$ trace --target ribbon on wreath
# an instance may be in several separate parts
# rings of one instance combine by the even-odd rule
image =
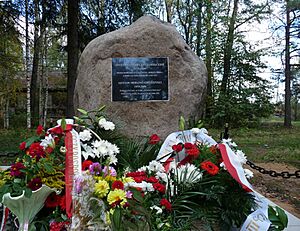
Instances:
[[[259,208],[254,211],[250,214],[248,216],[241,228],[240,231],[267,231],[271,223],[268,218],[268,202],[262,197],[258,197],[259,194],[254,191],[251,185],[248,181],[245,175],[244,170],[237,156],[229,146],[228,144],[224,143],[220,143],[218,146],[220,150],[224,164],[227,170],[234,179],[242,186],[244,190],[254,195],[256,199],[256,203]],[[163,144],[157,156],[156,160],[164,163],[167,172],[172,161],[183,164],[187,161],[189,157],[180,155],[174,157],[174,153],[172,149],[172,145],[180,143],[191,142],[195,143],[198,142],[204,143],[210,145],[215,145],[218,143],[209,136],[207,130],[202,128],[199,132],[195,134],[190,130],[171,133],[166,139]],[[184,153],[184,150],[181,152]]]
[[[74,175],[78,175],[81,174],[81,150],[79,136],[77,132],[73,129],[74,125],[73,119],[66,119],[65,122],[66,122],[65,126],[62,126],[62,120],[57,121],[58,125],[55,127],[48,130],[48,132],[56,134],[60,134],[65,133],[65,137],[64,141],[66,150],[65,169],[65,181],[66,187],[65,191],[66,195],[66,212],[69,218],[72,217],[72,197],[73,183],[73,179]]]

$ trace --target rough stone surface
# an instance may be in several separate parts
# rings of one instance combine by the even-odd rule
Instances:
[[[187,118],[191,116],[199,117],[203,110],[203,103],[206,90],[207,78],[207,72],[204,63],[197,57],[177,31],[173,25],[161,21],[151,16],[143,16],[130,26],[122,28],[118,30],[98,37],[89,43],[81,55],[78,68],[78,75],[75,90],[74,102],[75,108],[83,108],[87,110],[97,109],[102,104],[108,106],[106,112],[111,120],[117,123],[125,133],[131,136],[146,136],[156,133],[162,137],[166,137],[170,133],[178,130],[178,121],[180,114]],[[151,102],[111,102],[111,69],[112,57],[169,57],[169,101]]]

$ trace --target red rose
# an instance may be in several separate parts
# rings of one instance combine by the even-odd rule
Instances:
[[[175,152],[180,153],[178,152],[182,151],[183,148],[181,144],[176,144],[178,145],[173,145],[172,148]]]
[[[166,189],[165,185],[164,185],[160,183],[154,183],[153,186],[153,188],[163,194],[164,194]]]
[[[203,170],[206,170],[208,174],[212,175],[216,175],[218,173],[219,169],[216,165],[209,161],[205,161],[201,163],[200,166]]]
[[[112,190],[116,189],[120,189],[123,190],[124,189],[124,185],[122,181],[117,180],[113,182],[112,186]]]
[[[194,147],[190,149],[186,149],[185,152],[190,156],[197,157],[198,156],[200,152],[197,147]]]
[[[150,183],[158,183],[158,179],[156,177],[152,176],[146,179],[146,181]]]
[[[37,135],[41,135],[44,129],[42,125],[38,125],[37,129],[36,130]]]
[[[167,199],[163,198],[162,200],[161,198],[160,205],[165,207],[166,210],[171,211],[172,209],[172,205],[171,204]]]
[[[11,165],[10,171],[10,175],[13,176],[18,177],[20,177],[24,174],[19,170],[24,169],[26,168],[23,163],[19,162],[16,163]]]
[[[19,146],[19,149],[23,151],[24,149],[25,151],[26,146],[26,142],[22,142]]]
[[[88,170],[90,165],[91,165],[94,163],[90,160],[85,160],[84,162],[83,160],[82,167],[82,171]]]
[[[43,157],[45,156],[45,152],[43,148],[40,144],[41,143],[36,142],[31,144],[28,150],[29,154],[32,158],[36,158],[38,160]]]
[[[184,146],[185,149],[190,149],[194,147],[195,145],[191,143],[185,143]]]
[[[150,136],[149,140],[149,144],[153,144],[153,145],[158,143],[160,141],[160,137],[156,134],[154,134]]]

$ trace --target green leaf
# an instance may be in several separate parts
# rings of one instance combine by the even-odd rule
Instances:
[[[32,190],[26,187],[24,190],[25,194],[24,192],[25,197],[30,198],[32,194]]]
[[[99,112],[103,111],[106,107],[104,104],[103,106],[101,106],[98,110]]]
[[[277,206],[275,207],[278,214],[278,216],[280,220],[283,225],[284,228],[287,227],[288,222],[288,218],[285,212],[279,207]]]
[[[183,116],[180,116],[179,121],[179,130],[182,130],[182,132],[185,128],[185,120]]]
[[[62,130],[66,130],[66,121],[64,117],[61,121],[61,126]]]
[[[84,115],[88,115],[88,112],[86,110],[78,108],[77,110]]]
[[[36,136],[33,136],[29,138],[26,140],[26,148],[27,148],[33,143],[40,140],[40,137]]]

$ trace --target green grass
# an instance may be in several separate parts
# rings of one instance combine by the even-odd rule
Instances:
[[[283,127],[282,122],[274,121],[269,121],[265,122],[258,128],[250,128],[232,129],[229,131],[230,135],[234,142],[238,143],[238,148],[244,151],[248,158],[250,160],[254,162],[267,162],[286,163],[294,166],[300,169],[300,122],[298,121],[293,123],[293,127],[289,129]],[[215,135],[217,133],[214,131]]]
[[[8,153],[17,153],[19,150],[19,144],[29,137],[33,135],[35,131],[24,129],[14,129],[8,130],[0,129],[0,165],[5,165],[10,164],[14,161],[15,157],[12,155],[7,156]]]
[[[284,128],[282,121],[274,120],[266,121],[258,128],[251,128],[229,129],[230,138],[238,144],[238,148],[244,151],[248,158],[250,160],[254,162],[265,162],[286,163],[294,166],[300,169],[300,122],[294,122],[291,129]],[[29,131],[25,129],[20,130],[0,130],[0,154],[13,153],[19,152],[18,151],[19,144],[27,138],[33,135],[35,131]],[[213,138],[218,141],[222,130],[208,129]],[[0,158],[0,164],[8,163],[14,160],[2,155]]]

